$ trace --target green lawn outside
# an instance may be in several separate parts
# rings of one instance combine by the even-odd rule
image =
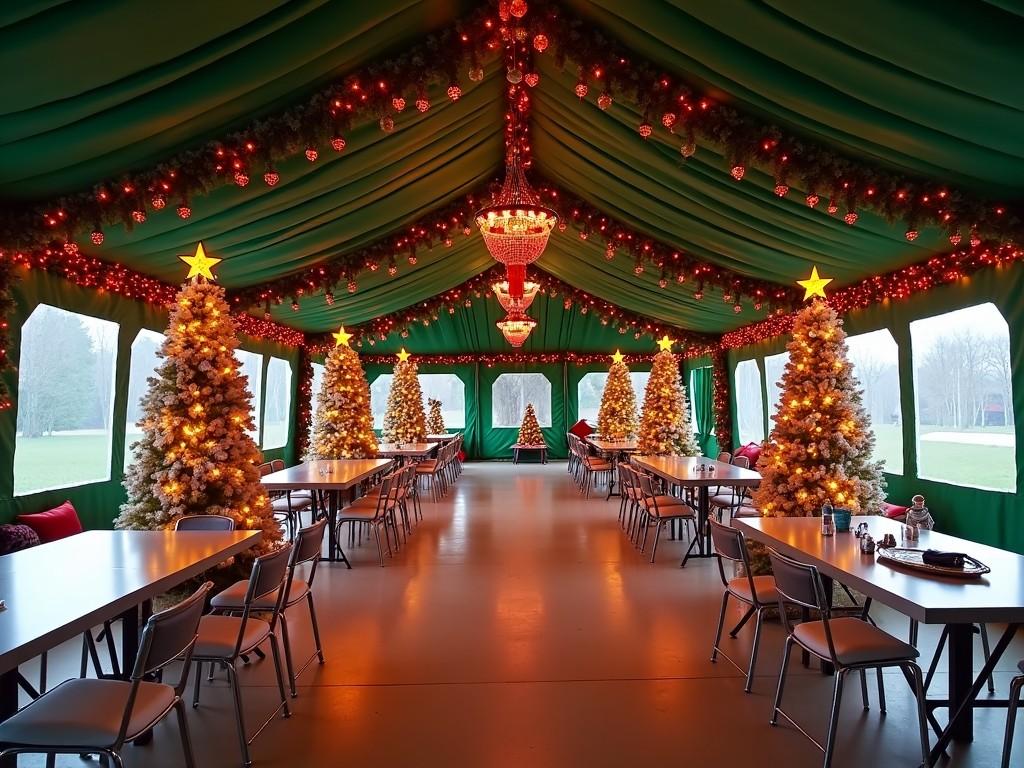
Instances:
[[[110,475],[109,437],[101,434],[93,435],[68,435],[33,438],[16,437],[14,469],[14,495],[20,495],[50,488],[56,488],[106,480]]]

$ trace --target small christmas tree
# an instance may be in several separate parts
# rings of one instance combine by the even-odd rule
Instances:
[[[438,435],[445,434],[446,429],[442,413],[442,403],[439,399],[428,398],[429,412],[427,418],[427,423],[426,427],[429,434]]]
[[[422,442],[426,436],[426,421],[422,399],[422,394],[418,379],[416,363],[409,359],[409,354],[403,349],[398,355],[399,361],[394,368],[394,375],[388,397],[382,436],[385,442],[391,442],[400,444]]]
[[[873,461],[875,438],[848,358],[842,322],[827,303],[816,300],[800,312],[795,321],[791,340],[787,346],[789,357],[779,386],[782,392],[773,430],[756,466],[763,479],[753,495],[753,505],[766,516],[812,516],[828,501],[859,514],[875,514],[884,500],[885,486],[881,463]]]
[[[637,433],[638,425],[636,398],[630,377],[629,369],[624,361],[624,357],[618,350],[613,358],[603,393],[598,415],[597,428],[599,434],[607,439],[622,440],[634,437]]]
[[[340,459],[373,458],[377,456],[378,446],[373,427],[369,388],[357,353],[348,344],[350,336],[342,327],[334,336],[337,344],[326,357],[324,379],[317,400],[312,452],[317,459]]]
[[[142,439],[135,444],[136,456],[122,481],[128,495],[114,526],[121,529],[154,530],[169,528],[183,515],[214,514],[232,517],[239,529],[262,530],[259,553],[274,548],[281,538],[281,528],[272,515],[267,494],[261,488],[259,472],[260,452],[252,437],[251,395],[234,352],[238,345],[234,324],[222,288],[212,283],[210,267],[220,259],[207,258],[200,243],[195,256],[182,258],[189,264],[191,281],[182,286],[170,310],[168,329],[158,356],[162,360],[142,399]]]
[[[538,422],[533,404],[529,403],[525,410],[523,419],[518,433],[517,444],[524,445],[537,446],[546,444]]]
[[[638,438],[638,453],[648,455],[698,456],[700,451],[693,434],[692,425],[689,419],[685,391],[682,385],[677,361],[671,350],[672,341],[665,337],[658,342],[661,350],[655,357],[645,393]]]

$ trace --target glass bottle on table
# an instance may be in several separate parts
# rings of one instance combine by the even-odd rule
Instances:
[[[821,509],[821,515],[822,519],[821,526],[821,534],[824,536],[830,536],[834,534],[835,529],[833,507],[830,500],[826,500]]]

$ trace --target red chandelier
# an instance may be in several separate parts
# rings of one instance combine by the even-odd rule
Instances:
[[[511,294],[509,280],[504,280],[495,283],[491,286],[502,308],[507,312],[517,310],[524,312],[530,307],[540,288],[538,283],[524,280],[521,297],[517,298]]]
[[[527,315],[520,310],[513,309],[501,320],[496,323],[508,343],[513,347],[521,347],[537,324],[537,321]]]

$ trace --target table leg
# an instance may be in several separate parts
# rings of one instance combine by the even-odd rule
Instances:
[[[710,527],[708,521],[710,511],[709,502],[709,487],[705,485],[701,485],[698,489],[698,501],[699,513],[698,511],[699,556],[709,556],[711,552]]]
[[[606,498],[606,500],[610,499],[614,494],[615,480],[617,472],[618,454],[617,452],[612,452],[609,457],[612,465],[611,476],[608,487],[608,492]]]
[[[0,673],[0,723],[16,713],[18,709],[19,691],[18,678],[19,670],[15,668]],[[0,760],[0,768],[17,768],[17,756],[9,756]]]
[[[340,491],[329,491],[328,496],[329,538],[329,560],[334,561],[340,561],[344,563],[348,569],[351,569],[351,565],[346,556],[336,535],[336,526],[340,503],[339,505]]]
[[[973,741],[973,710],[970,699],[970,693],[973,681],[973,651],[974,633],[972,624],[950,624],[948,628],[948,663],[950,714],[951,722],[949,727],[951,738],[957,741]],[[953,721],[953,715],[959,711],[964,706],[963,716]]]

